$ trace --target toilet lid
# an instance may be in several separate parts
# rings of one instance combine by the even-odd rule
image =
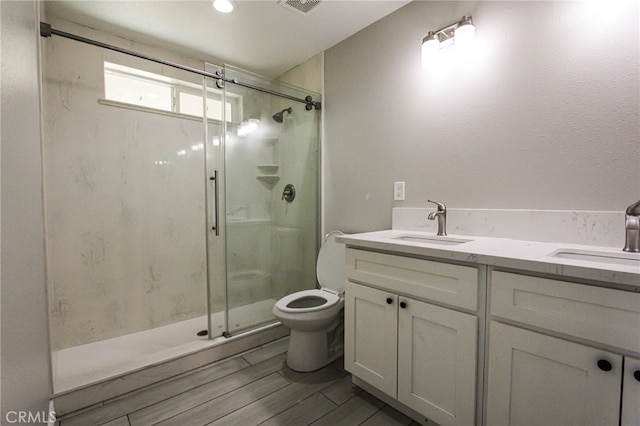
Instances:
[[[332,290],[338,293],[343,293],[346,278],[345,257],[345,245],[335,241],[336,236],[344,235],[339,231],[332,231],[325,239],[318,255],[316,271],[319,284],[323,288]]]

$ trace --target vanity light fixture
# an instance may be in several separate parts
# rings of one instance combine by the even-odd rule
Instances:
[[[447,26],[436,31],[431,31],[423,38],[422,47],[422,65],[424,69],[437,58],[440,49],[455,43],[459,47],[466,48],[472,43],[475,33],[475,29],[471,16],[463,16],[461,20]]]

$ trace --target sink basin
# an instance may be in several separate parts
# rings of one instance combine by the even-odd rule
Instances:
[[[398,240],[410,242],[429,244],[444,245],[448,245],[448,246],[461,244],[473,241],[469,239],[465,239],[443,236],[439,236],[405,235],[394,237],[393,236],[392,240]]]
[[[594,251],[588,250],[566,249],[560,249],[550,254],[550,256],[558,258],[602,263],[606,263],[620,265],[640,267],[640,253],[616,252]]]

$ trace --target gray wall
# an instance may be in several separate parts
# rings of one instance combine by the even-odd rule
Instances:
[[[426,207],[428,198],[445,202],[449,207],[464,208],[591,210],[621,211],[640,197],[639,70],[638,2],[608,2],[598,11],[592,2],[444,2],[415,1],[325,52],[325,109],[324,187],[326,228],[352,232],[390,228],[391,207]],[[476,25],[475,57],[460,58],[456,65],[452,47],[441,53],[445,70],[426,72],[420,65],[420,43],[425,34],[459,20],[465,14],[472,14]],[[406,201],[392,201],[393,181],[406,181]]]
[[[1,267],[1,380],[2,424],[7,423],[6,413],[10,411],[31,411],[33,416],[46,412],[51,389],[47,329],[44,263],[44,238],[42,201],[39,105],[39,93],[36,7],[33,1],[1,1],[0,5],[2,54],[1,85],[2,154],[1,163],[1,228],[2,232]],[[10,415],[9,421],[16,420]]]

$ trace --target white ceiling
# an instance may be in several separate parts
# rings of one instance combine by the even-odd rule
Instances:
[[[218,64],[226,63],[273,78],[278,76],[322,51],[331,47],[406,4],[411,0],[324,0],[307,14],[302,15],[278,4],[278,0],[236,0],[237,8],[230,14],[225,15],[215,11],[209,0],[155,1],[126,0],[122,1],[56,0],[44,2],[46,16],[59,18],[150,45],[165,47]]]

